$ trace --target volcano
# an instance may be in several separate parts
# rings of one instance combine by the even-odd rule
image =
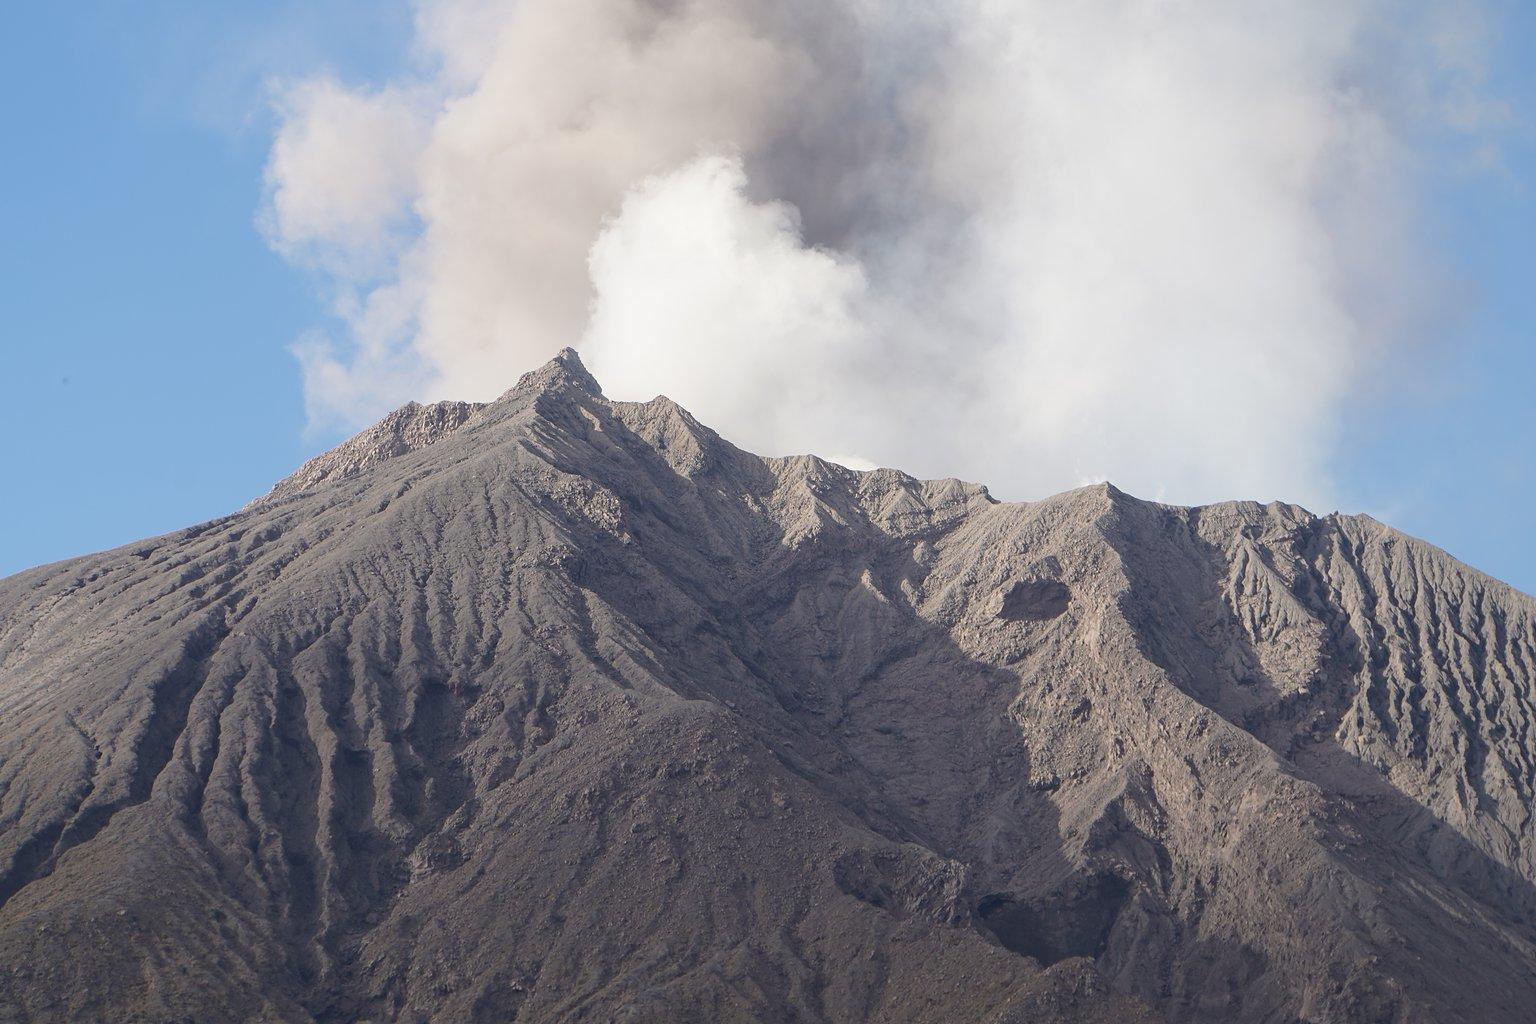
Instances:
[[[408,405],[232,516],[113,551],[37,568],[0,581],[0,1021],[387,1022],[1358,1022],[1524,1022],[1536,1011],[1536,602],[1369,518],[1242,502],[1189,509],[1145,502],[1102,484],[1031,503],[999,503],[980,485],[742,452],[668,400],[611,402],[569,349],[491,404]]]

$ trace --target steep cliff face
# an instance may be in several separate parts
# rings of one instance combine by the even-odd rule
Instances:
[[[976,485],[846,469],[813,458],[761,459],[730,446],[671,402],[611,403],[568,352],[486,407],[451,408],[419,431],[395,429],[431,411],[409,407],[241,514],[117,551],[32,570],[0,585],[0,1020],[538,1021],[1526,1021],[1536,1000],[1536,839],[1531,822],[1534,602],[1371,520],[1242,503],[1187,510],[1141,502],[1104,485],[1029,504],[998,504]]]

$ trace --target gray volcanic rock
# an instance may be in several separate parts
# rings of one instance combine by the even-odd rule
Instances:
[[[671,402],[612,403],[568,352],[486,407],[406,407],[240,515],[0,581],[0,1021],[447,1021],[1527,1022],[1536,1003],[1536,832],[1533,828],[1536,602],[1368,519],[1241,502],[1192,510],[1145,503],[1102,485],[1027,504],[999,504],[977,485],[848,470],[815,458],[761,459],[730,446]]]
[[[353,477],[383,462],[429,446],[460,427],[484,405],[477,403],[446,401],[425,406],[412,401],[393,412],[379,423],[339,446],[305,463],[297,471],[274,486],[268,494],[249,503],[245,511],[272,504],[311,490],[327,480]]]

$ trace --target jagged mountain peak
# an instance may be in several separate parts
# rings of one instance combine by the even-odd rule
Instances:
[[[247,509],[272,504],[310,490],[324,482],[348,480],[382,463],[430,446],[463,426],[487,404],[447,400],[427,404],[411,401],[388,414],[382,420],[334,448],[310,460],[266,494],[248,504]],[[542,367],[523,375],[519,382],[498,400],[498,405],[532,396],[570,389],[601,398],[601,389],[572,348],[565,348]]]
[[[598,396],[602,395],[601,387],[585,366],[577,351],[571,347],[564,347],[556,356],[539,368],[524,374],[513,388],[501,397],[505,399],[520,394],[565,388],[573,388]]]

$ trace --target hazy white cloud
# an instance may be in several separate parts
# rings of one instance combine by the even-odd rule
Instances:
[[[611,393],[632,396],[673,395],[705,423],[730,423],[735,441],[768,454],[815,450],[835,430],[840,383],[850,375],[844,361],[872,344],[861,318],[867,285],[862,268],[842,255],[804,246],[797,210],[781,201],[755,203],[746,197],[747,179],[739,156],[712,155],[700,158],[671,173],[644,181],[630,192],[591,248],[590,271],[594,294],[591,320],[581,348]]]
[[[1346,189],[1345,204],[1377,201],[1371,190],[1390,186],[1396,168],[1391,144],[1372,106],[1342,87],[1361,23],[1360,8],[1345,4],[1024,4],[993,5],[958,37],[942,78],[922,97],[916,112],[936,194],[973,212],[953,252],[967,276],[959,305],[981,320],[985,404],[997,416],[999,433],[1035,472],[1057,480],[1109,477],[1141,490],[1201,499],[1223,494],[1316,496],[1332,419],[1357,367],[1360,328],[1350,311],[1340,241],[1320,201],[1328,188]]]
[[[269,169],[268,229],[278,249],[328,275],[343,331],[300,347],[314,420],[358,422],[410,397],[489,398],[563,345],[578,342],[610,394],[639,399],[664,391],[732,438],[763,452],[841,451],[923,472],[964,474],[1021,498],[1105,476],[1134,491],[1188,502],[1236,495],[1325,501],[1336,421],[1368,370],[1405,330],[1403,295],[1420,293],[1425,263],[1413,255],[1413,144],[1425,127],[1479,133],[1499,117],[1480,87],[1476,7],[1355,2],[958,0],[917,6],[900,0],[447,0],[418,8],[422,73],[373,90],[348,90],[324,78],[290,87]]]
[[[262,225],[275,246],[289,258],[349,276],[366,273],[391,254],[419,187],[420,167],[428,126],[422,98],[397,89],[369,92],[349,90],[328,77],[290,85],[278,98],[281,128],[273,144],[266,170],[269,193]]]

